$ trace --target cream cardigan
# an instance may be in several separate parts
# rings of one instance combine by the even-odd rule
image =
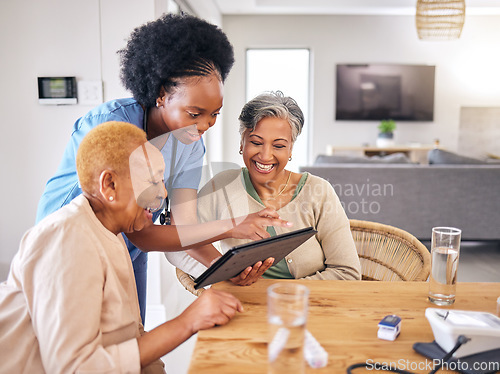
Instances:
[[[283,219],[293,222],[293,228],[274,227],[277,234],[312,226],[318,233],[288,255],[285,259],[290,272],[294,278],[319,279],[337,279],[356,280],[360,279],[360,265],[359,260],[350,230],[348,219],[333,188],[327,180],[308,174],[305,184],[292,201],[277,211]],[[244,186],[241,170],[227,170],[218,174],[203,187],[198,196],[198,212],[200,221],[204,222],[242,216],[262,210],[265,206],[251,197],[247,192]],[[171,263],[194,276],[197,276],[206,268],[183,252],[171,252],[166,255]],[[223,254],[233,246],[249,242],[249,239],[230,239],[219,242]]]
[[[8,280],[0,285],[0,373],[117,373],[141,373],[139,350],[137,340],[142,331],[136,287],[130,257],[121,235],[116,236],[105,228],[96,217],[85,197],[81,194],[69,204],[50,215],[25,234],[12,265]],[[160,360],[144,369],[142,373],[164,372]]]

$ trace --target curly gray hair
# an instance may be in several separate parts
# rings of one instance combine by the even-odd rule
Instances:
[[[246,130],[254,131],[258,123],[264,118],[273,117],[287,120],[290,125],[292,132],[292,142],[295,142],[297,136],[301,133],[304,123],[304,116],[302,111],[294,99],[285,95],[280,91],[263,93],[257,96],[245,104],[241,111],[239,118],[240,123],[239,132],[242,137]]]

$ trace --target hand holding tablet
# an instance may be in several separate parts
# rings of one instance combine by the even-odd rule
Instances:
[[[275,259],[274,265],[295,249],[315,234],[317,231],[310,227],[248,243],[234,247],[228,251],[195,280],[195,289],[232,278],[239,274],[246,268],[255,264],[260,261],[264,261],[271,256]]]
[[[274,257],[269,257],[264,261],[260,261],[253,265],[253,267],[249,266],[238,275],[230,279],[231,282],[237,285],[242,286],[248,286],[256,282],[274,263]]]

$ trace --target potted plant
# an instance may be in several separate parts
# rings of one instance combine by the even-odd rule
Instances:
[[[379,132],[378,137],[376,143],[377,147],[389,147],[394,146],[394,138],[393,140],[394,135],[393,131],[395,130],[396,124],[394,120],[389,119],[387,120],[382,120],[378,126]]]

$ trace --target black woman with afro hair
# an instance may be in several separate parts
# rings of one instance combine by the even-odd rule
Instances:
[[[149,217],[149,224],[141,230],[126,234],[125,238],[134,269],[142,320],[145,316],[148,251],[173,251],[186,250],[191,256],[208,267],[220,254],[211,243],[226,238],[258,239],[269,236],[266,226],[287,226],[287,222],[280,219],[277,213],[270,209],[235,220],[198,224],[196,211],[197,197],[205,148],[202,138],[203,133],[215,124],[223,103],[223,84],[234,62],[233,48],[223,31],[213,25],[193,16],[168,14],[136,28],[132,33],[125,48],[118,52],[121,58],[121,78],[125,87],[131,91],[133,98],[114,99],[98,106],[76,121],[70,140],[56,174],[48,181],[38,206],[37,222],[68,203],[82,193],[77,177],[75,158],[81,139],[93,128],[104,122],[113,121],[128,122],[144,130],[147,136],[161,151],[165,164],[164,180],[167,191],[172,225],[153,225],[160,213],[145,210],[144,214]],[[255,281],[272,264],[268,261],[255,264],[233,279],[234,283],[244,285]],[[118,198],[113,203],[119,205]]]

